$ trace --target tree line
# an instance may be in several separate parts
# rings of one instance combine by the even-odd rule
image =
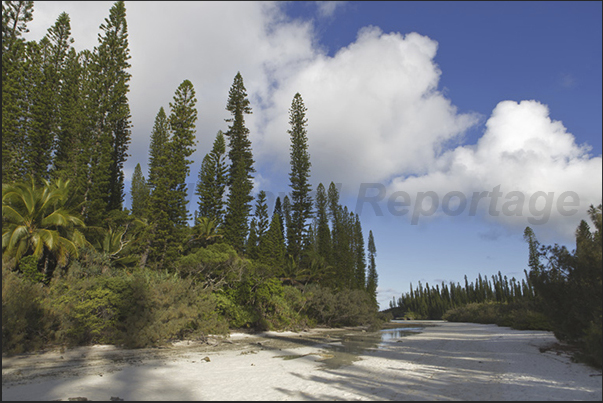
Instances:
[[[423,286],[420,281],[414,290],[411,282],[410,291],[397,298],[394,297],[390,303],[390,309],[395,309],[403,312],[405,316],[427,319],[441,319],[447,311],[473,303],[483,303],[490,302],[511,303],[523,300],[530,300],[534,298],[534,290],[526,269],[524,278],[520,282],[512,276],[510,280],[499,271],[496,275],[492,275],[490,280],[485,276],[479,274],[475,282],[469,282],[466,275],[464,279],[464,285],[451,282],[447,284],[443,282],[439,285],[430,287],[428,283]]]
[[[391,301],[389,310],[394,316],[421,319],[440,319],[486,323],[495,323],[520,329],[551,330],[559,340],[575,346],[578,350],[577,357],[597,367],[601,367],[603,339],[602,256],[603,248],[601,239],[602,225],[602,206],[591,206],[588,212],[593,228],[582,219],[575,232],[575,249],[571,251],[565,246],[540,244],[531,228],[526,226],[524,236],[529,252],[528,264],[529,270],[524,270],[525,276],[521,281],[498,274],[491,276],[491,281],[479,275],[475,282],[469,283],[465,275],[464,287],[459,283],[432,287],[419,285],[400,297]]]
[[[322,323],[332,325],[368,323],[375,321],[377,280],[375,239],[371,230],[366,239],[358,216],[340,203],[338,189],[332,181],[327,188],[320,182],[312,198],[311,165],[308,147],[306,108],[300,93],[295,94],[289,111],[290,161],[290,191],[268,212],[265,190],[253,196],[254,159],[245,116],[253,112],[240,72],[236,74],[227,96],[226,109],[230,114],[224,131],[217,132],[212,148],[200,163],[195,193],[198,197],[197,206],[189,213],[186,178],[190,175],[196,143],[197,101],[193,82],[183,79],[166,108],[159,107],[150,136],[147,176],[137,163],[131,182],[131,209],[124,208],[124,164],[127,159],[132,127],[128,101],[130,57],[125,2],[115,2],[101,27],[96,48],[75,52],[68,13],[62,13],[40,41],[26,41],[23,36],[33,16],[33,1],[3,1],[2,51],[3,315],[3,348],[13,351],[44,334],[43,340],[70,340],[74,343],[129,339],[134,329],[121,323],[141,320],[154,305],[133,301],[133,296],[159,299],[158,286],[186,296],[192,290],[207,297],[202,304],[193,295],[182,306],[181,316],[189,319],[148,341],[181,336],[188,332],[208,332],[199,317],[213,312],[230,326],[277,327]],[[20,308],[42,313],[50,320],[47,324],[15,326]],[[39,293],[40,304],[23,308],[18,302],[30,292]],[[196,313],[187,310],[191,304],[200,306]],[[159,311],[151,316],[159,321]],[[148,319],[142,329],[154,322]],[[65,312],[79,315],[77,320]]]

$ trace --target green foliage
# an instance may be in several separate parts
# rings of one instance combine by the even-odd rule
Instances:
[[[223,221],[224,207],[223,197],[227,181],[228,169],[225,160],[226,145],[223,133],[219,131],[214,142],[212,150],[203,159],[199,173],[196,191],[196,195],[199,196],[197,217],[207,217],[214,220],[218,226]]]
[[[336,291],[331,288],[317,285],[308,285],[305,291],[307,301],[304,311],[309,317],[319,323],[325,324],[328,326],[356,326],[363,325],[374,326],[377,322],[377,309],[370,296],[365,290],[351,289],[344,289]]]
[[[42,186],[36,186],[33,177],[29,183],[19,183],[12,185],[3,185],[2,198],[2,215],[3,223],[2,238],[3,258],[14,257],[17,265],[22,257],[32,255],[38,260],[38,268],[44,275],[48,281],[57,265],[65,265],[70,257],[77,256],[78,248],[89,243],[81,232],[85,227],[81,218],[69,210],[70,190],[69,181],[58,180],[51,182],[44,180]]]
[[[167,117],[162,107],[156,116],[152,134],[149,167],[149,182],[151,189],[149,208],[149,217],[151,225],[149,251],[152,260],[159,266],[176,259],[185,242],[189,215],[186,207],[188,203],[186,179],[190,170],[189,165],[193,162],[187,159],[194,153],[195,137],[195,124],[197,119],[196,100],[194,87],[189,80],[184,80],[177,89],[170,105],[171,114]]]
[[[60,317],[62,325],[58,337],[69,345],[77,345],[94,343],[111,344],[117,344],[119,335],[118,326],[125,321],[125,311],[131,299],[131,292],[127,278],[121,277],[98,276],[83,278],[73,281],[57,281],[51,288],[54,309]]]
[[[487,324],[496,324],[500,326],[506,326],[520,330],[543,330],[548,331],[552,330],[551,324],[543,313],[537,311],[532,304],[524,301],[512,303],[503,303],[491,301],[482,303],[472,303],[456,308],[448,310],[441,318],[453,322],[467,322]]]
[[[210,334],[223,334],[228,331],[227,323],[218,316],[216,308],[216,302],[209,290],[203,289],[197,285],[190,279],[184,279],[154,272],[142,271],[135,273],[132,281],[133,301],[129,306],[128,317],[125,323],[124,343],[130,347],[142,347],[152,345],[159,345],[171,340],[193,339],[203,339]]]
[[[131,138],[131,116],[127,96],[131,74],[126,70],[130,67],[130,60],[125,2],[121,1],[116,1],[111,8],[109,14],[104,23],[100,25],[99,46],[95,49],[93,70],[96,74],[99,106],[99,121],[101,146],[102,154],[100,160],[107,170],[108,174],[106,189],[108,195],[107,200],[107,211],[122,208],[124,193],[124,182],[123,165],[127,158],[127,151]],[[98,165],[95,170],[100,170]]]
[[[576,345],[585,360],[592,363],[601,363],[601,340],[603,295],[602,274],[602,257],[603,249],[601,241],[602,204],[596,207],[591,206],[588,212],[594,226],[594,230],[583,220],[576,230],[576,249],[572,252],[558,245],[550,246],[540,246],[534,238],[529,237],[531,229],[527,228],[526,233],[530,248],[530,256],[535,255],[534,261],[539,263],[531,265],[530,278],[533,284],[537,302],[552,324],[556,336],[561,340]]]
[[[299,328],[305,324],[304,318],[300,314],[304,298],[299,291],[289,287],[284,287],[279,280],[270,277],[266,278],[251,270],[246,273],[243,278],[232,287],[221,290],[217,293],[218,301],[218,309],[228,320],[231,327],[238,328],[251,328],[263,330]]]
[[[225,243],[216,243],[200,249],[196,252],[182,257],[178,260],[176,266],[181,276],[185,278],[189,277],[202,284],[207,288],[216,289],[226,285],[234,284],[241,279],[242,274],[245,269],[247,262],[239,257],[236,251],[229,245]]]
[[[376,292],[378,281],[378,274],[377,274],[375,258],[376,258],[376,250],[373,233],[369,230],[368,247],[368,256],[369,260],[368,265],[368,273],[366,285],[366,289],[376,302]]]
[[[134,216],[141,218],[145,217],[147,214],[147,210],[150,193],[149,188],[143,175],[140,164],[138,163],[135,168],[131,185],[131,211]]]
[[[44,281],[44,274],[38,270],[38,259],[34,255],[30,255],[20,259],[18,267],[20,272],[23,273],[23,277],[29,280],[33,283],[40,283]]]
[[[291,141],[291,158],[290,163],[291,167],[291,171],[289,175],[291,189],[291,221],[287,228],[288,246],[288,252],[293,258],[296,263],[299,263],[302,252],[302,244],[307,234],[307,220],[311,218],[312,199],[310,195],[311,189],[311,185],[309,181],[311,164],[308,149],[306,108],[300,94],[296,93],[293,99],[291,107],[289,111],[289,123],[291,127],[288,131]]]
[[[277,214],[273,214],[269,229],[260,241],[259,252],[259,261],[273,268],[273,274],[277,276],[281,276],[285,274],[283,269],[285,265],[286,253],[286,249],[281,230],[280,216]]]
[[[35,284],[31,281],[24,279],[16,273],[9,270],[3,262],[2,273],[2,353],[20,353],[33,350],[40,349],[53,340],[54,318],[46,303],[47,299],[47,290],[39,283]]]
[[[249,130],[245,127],[244,114],[252,114],[241,74],[237,73],[230,90],[226,109],[231,113],[232,117],[225,121],[232,123],[225,134],[229,141],[229,151],[228,155],[230,160],[229,177],[228,183],[230,190],[228,195],[227,206],[224,222],[224,233],[226,241],[238,251],[242,253],[248,233],[248,219],[251,209],[252,193],[253,187],[252,175],[255,171],[251,145],[249,138]]]
[[[321,257],[327,261],[330,261],[332,252],[331,238],[331,234],[328,222],[328,215],[327,211],[328,207],[327,202],[327,196],[325,188],[323,184],[319,183],[317,190],[315,199],[316,223],[317,230],[316,233],[316,246],[317,252]]]

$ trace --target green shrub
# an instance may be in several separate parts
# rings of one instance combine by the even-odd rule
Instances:
[[[131,300],[131,292],[129,280],[122,276],[117,277],[107,276],[98,276],[75,279],[72,277],[55,281],[51,286],[52,306],[61,323],[59,334],[59,339],[69,345],[77,345],[95,343],[118,343],[121,338],[119,326],[125,319],[125,311]]]
[[[124,344],[130,347],[141,347],[161,344],[171,340],[194,339],[201,339],[210,334],[224,334],[228,332],[227,323],[218,314],[216,308],[216,300],[209,290],[205,290],[194,284],[193,279],[182,279],[177,276],[141,271],[134,274],[131,281],[132,297],[126,313],[126,319],[124,323]]]
[[[304,310],[307,315],[318,323],[336,327],[343,326],[357,326],[361,325],[374,326],[378,325],[379,321],[377,317],[377,309],[370,295],[365,290],[344,289],[338,291],[328,288],[313,284],[308,286],[306,290],[307,298],[307,304]]]
[[[448,310],[441,318],[453,322],[466,322],[488,324],[496,324],[500,326],[505,326],[520,330],[544,330],[548,331],[552,330],[551,325],[545,315],[537,311],[532,307],[531,303],[527,301],[511,303],[502,303],[490,301],[482,303],[471,303],[464,306]]]
[[[42,283],[44,280],[44,274],[38,270],[38,259],[33,255],[22,257],[19,261],[18,267],[22,274],[24,278],[34,283]]]
[[[175,266],[182,277],[191,277],[197,281],[219,286],[223,283],[231,284],[239,280],[246,266],[246,262],[240,258],[235,250],[229,245],[225,243],[216,243],[200,249],[194,253],[182,257],[177,261]]]
[[[603,335],[601,323],[602,323],[601,317],[597,322],[591,322],[585,333],[584,337],[582,340],[580,352],[577,358],[581,361],[585,362],[595,367],[600,368],[602,367],[603,350]]]
[[[30,280],[26,280],[20,275],[2,266],[2,353],[18,353],[35,350],[41,348],[53,339],[56,322],[52,313],[48,308],[48,297],[45,287],[40,283],[34,284]]]

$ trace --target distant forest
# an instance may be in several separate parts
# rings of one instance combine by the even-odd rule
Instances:
[[[577,348],[576,357],[601,369],[603,353],[602,322],[603,294],[602,275],[602,204],[597,207],[591,206],[588,212],[594,229],[583,219],[575,231],[576,247],[571,253],[565,246],[541,245],[530,227],[525,228],[524,237],[529,249],[529,271],[525,270],[525,278],[520,282],[514,278],[509,279],[501,274],[491,276],[491,281],[479,275],[475,282],[469,283],[466,275],[464,285],[451,283],[432,286],[419,284],[397,299],[392,300],[388,311],[393,317],[412,319],[444,319],[450,321],[493,323],[518,329],[552,330],[558,339]]]
[[[161,344],[174,339],[202,339],[209,334],[226,334],[230,328],[272,329],[303,328],[308,326],[378,325],[376,248],[372,231],[365,235],[359,217],[340,204],[337,186],[318,184],[312,198],[311,163],[308,148],[306,108],[300,94],[294,95],[289,112],[289,128],[282,128],[290,135],[290,190],[283,199],[277,198],[273,212],[269,211],[264,190],[253,196],[254,159],[245,116],[253,112],[241,74],[237,73],[224,101],[229,115],[223,131],[216,132],[213,147],[198,166],[197,206],[187,206],[187,184],[196,143],[197,101],[193,84],[184,78],[168,105],[158,110],[152,131],[146,178],[138,163],[131,182],[131,209],[124,208],[124,164],[127,159],[132,127],[128,100],[130,56],[125,4],[121,1],[115,2],[101,27],[96,48],[75,52],[68,14],[62,12],[40,41],[26,41],[23,36],[34,14],[32,1],[7,1],[2,6],[2,352],[32,351],[49,345],[73,345],[107,343],[136,347]]]

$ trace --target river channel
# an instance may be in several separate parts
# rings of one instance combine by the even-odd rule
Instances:
[[[335,369],[352,364],[356,361],[361,360],[360,356],[368,352],[380,349],[387,343],[391,342],[395,342],[404,337],[419,333],[428,325],[422,324],[409,324],[402,321],[391,321],[384,326],[381,330],[376,331],[352,330],[335,330],[321,337],[320,344],[322,351],[317,361],[321,364],[322,369]],[[306,355],[285,355],[277,357],[288,360],[304,357]]]

